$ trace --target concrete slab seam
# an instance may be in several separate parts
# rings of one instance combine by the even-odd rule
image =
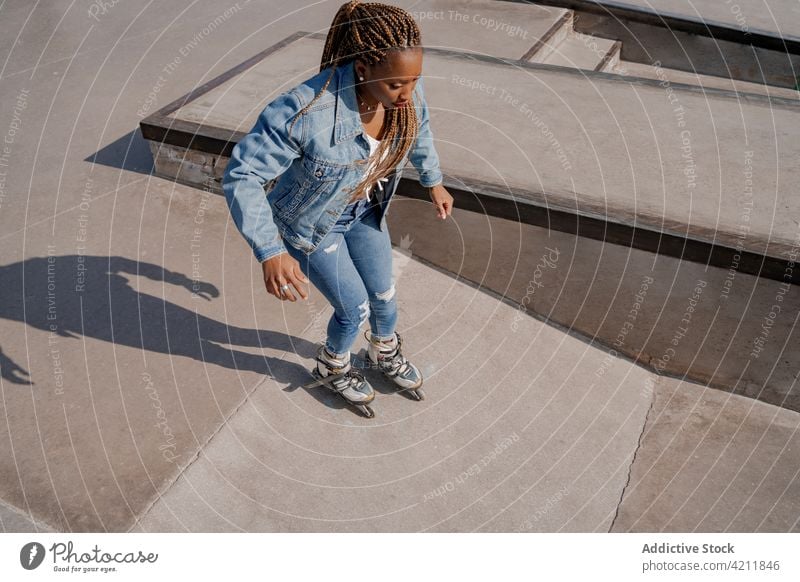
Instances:
[[[155,505],[178,481],[186,472],[199,458],[202,452],[238,412],[249,400],[251,395],[263,384],[273,378],[270,376],[264,376],[264,378],[255,384],[253,388],[248,392],[243,399],[231,412],[203,443],[184,467],[179,470],[178,474],[159,491],[155,497],[134,521],[125,533],[128,533],[136,527],[145,518]]]
[[[21,509],[0,498],[0,505],[1,505],[10,512],[13,513],[30,522],[38,529],[42,530],[49,533],[55,533],[59,530],[57,530],[49,524],[36,518],[31,514],[26,513]],[[5,531],[5,526],[3,531],[6,533],[14,533]]]
[[[650,403],[643,422],[641,431],[637,440],[637,444],[632,456],[628,469],[626,480],[621,490],[619,500],[616,506],[613,518],[607,533],[612,533],[618,516],[620,507],[622,503],[630,483],[632,470],[635,463],[638,452],[640,450],[643,438],[648,426],[649,417],[654,407],[657,389],[663,380],[662,376],[654,374],[655,378],[650,398]]]

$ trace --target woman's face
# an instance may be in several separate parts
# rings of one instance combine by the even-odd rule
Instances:
[[[387,109],[404,106],[412,102],[412,93],[421,74],[423,50],[419,47],[412,47],[403,49],[391,50],[383,61],[375,65],[367,65],[357,59],[355,65],[356,77],[365,77],[362,83],[363,89],[374,100],[380,102]]]

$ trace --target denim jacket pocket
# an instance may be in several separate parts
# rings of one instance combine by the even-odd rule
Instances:
[[[300,183],[296,181],[287,187],[284,187],[282,193],[279,189],[283,186],[282,184],[275,187],[268,195],[272,202],[276,210],[280,210],[283,214],[283,209],[297,196],[300,189]]]
[[[347,165],[325,161],[307,155],[302,158],[301,166],[302,170],[299,178],[302,182],[299,188],[291,188],[294,192],[294,197],[287,197],[287,201],[281,212],[289,221],[302,212],[321,197],[330,195],[344,176],[348,168]]]

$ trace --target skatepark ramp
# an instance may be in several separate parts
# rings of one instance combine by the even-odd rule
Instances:
[[[770,285],[791,285],[797,282],[798,200],[791,191],[798,174],[800,107],[790,99],[646,79],[434,47],[425,49],[426,90],[446,184],[470,229],[444,237],[437,233],[438,246],[418,238],[414,256],[465,277],[515,302],[533,301],[524,311],[576,329],[622,354],[661,372],[677,374],[799,411],[800,399],[792,389],[793,357],[780,359],[776,372],[750,357],[765,316],[756,310],[743,325],[711,328],[719,341],[705,341],[702,355],[677,354],[663,359],[673,335],[636,332],[620,343],[613,325],[623,289],[635,296],[648,263],[676,276],[664,298],[675,305],[665,314],[654,314],[653,326],[684,314],[683,298],[701,281],[716,280],[718,299],[734,309],[743,285],[752,289],[750,305],[758,304],[769,313],[777,292]],[[277,95],[317,71],[324,34],[298,32],[150,116],[140,124],[153,152],[156,174],[217,193],[232,146],[244,135],[265,105]],[[573,252],[568,279],[578,285],[566,303],[540,289],[534,299],[522,272],[533,272],[547,242],[556,239]],[[387,217],[423,226],[426,197],[409,166],[397,193],[410,204],[394,204]],[[524,55],[531,48],[503,46],[508,55]],[[781,335],[792,336],[791,318],[782,318]],[[561,15],[552,15],[541,29],[550,30]],[[593,315],[586,310],[587,301],[600,310]],[[575,269],[585,275],[579,285],[574,278]],[[394,243],[402,245],[401,233],[394,234]]]
[[[403,350],[425,375],[425,401],[413,401],[365,369],[376,390],[374,419],[363,418],[325,388],[303,388],[332,309],[313,285],[307,302],[283,303],[265,292],[261,269],[232,223],[225,199],[214,193],[231,149],[269,100],[317,70],[322,36],[292,30],[325,30],[336,5],[281,0],[226,5],[200,0],[189,11],[179,3],[116,3],[96,21],[64,1],[36,7],[17,1],[0,21],[10,52],[0,89],[8,123],[0,184],[3,259],[0,263],[0,375],[4,428],[0,433],[0,527],[6,532],[291,532],[797,532],[800,525],[800,397],[798,393],[800,296],[793,281],[800,226],[793,189],[798,177],[796,104],[776,96],[693,86],[523,58],[563,15],[564,9],[497,2],[405,3],[409,8],[445,11],[423,21],[431,41],[424,67],[434,132],[456,207],[448,220],[438,220],[409,167],[389,213]],[[134,129],[144,115],[173,100],[140,125],[150,145]]]

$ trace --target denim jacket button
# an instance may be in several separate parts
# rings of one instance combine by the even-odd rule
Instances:
[[[315,172],[315,176],[317,177],[321,177],[323,175],[323,171],[321,169],[317,169]]]

